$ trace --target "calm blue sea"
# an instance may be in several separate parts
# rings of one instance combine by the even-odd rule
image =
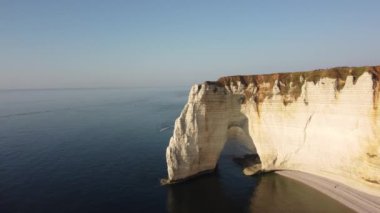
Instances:
[[[173,130],[172,126],[187,99],[188,88],[134,88],[130,89],[76,89],[54,90],[0,90],[0,213],[17,212],[23,213],[34,212],[40,213],[79,212],[196,212],[349,212],[347,208],[309,187],[287,178],[272,173],[256,177],[246,177],[242,175],[241,170],[232,160],[234,153],[226,149],[220,160],[218,171],[214,174],[201,177],[188,182],[169,186],[160,186],[160,178],[166,177],[165,149]]]

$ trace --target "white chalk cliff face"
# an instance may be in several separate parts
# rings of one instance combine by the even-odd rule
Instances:
[[[191,89],[188,101],[179,117],[175,123],[175,129],[166,153],[169,181],[175,182],[215,168],[220,154],[228,138],[232,135],[236,135],[254,151],[260,156],[263,171],[280,170],[297,170],[329,178],[346,184],[359,190],[375,195],[380,196],[380,118],[378,106],[380,86],[380,66],[375,67],[345,67],[307,72],[284,73],[278,74],[224,77],[215,82],[207,82],[200,85],[195,85]]]

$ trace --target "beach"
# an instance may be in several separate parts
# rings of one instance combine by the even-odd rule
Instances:
[[[302,172],[296,171],[283,170],[281,171],[276,171],[277,174],[296,180],[316,189],[321,192],[340,202],[345,205],[354,210],[358,212],[380,212],[380,197],[378,197],[361,192],[348,186],[329,179],[325,178]]]

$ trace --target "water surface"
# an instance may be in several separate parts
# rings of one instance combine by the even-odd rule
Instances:
[[[350,211],[337,202],[307,186],[287,178],[272,174],[254,177],[244,177],[239,167],[232,160],[233,154],[226,149],[220,160],[218,172],[185,183],[162,187],[159,183],[160,178],[166,177],[165,149],[172,132],[172,126],[175,119],[180,113],[187,99],[188,88],[135,88],[129,89],[38,90],[0,91],[0,212],[149,212],[284,212],[288,210],[292,212],[345,212]]]

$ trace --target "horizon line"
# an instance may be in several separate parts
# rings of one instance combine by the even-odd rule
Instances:
[[[60,87],[54,88],[50,87],[42,88],[0,88],[0,91],[22,91],[41,90],[85,90],[104,89],[129,89],[148,88],[172,88],[187,87],[187,85],[179,85],[175,86],[133,86],[113,87]]]

